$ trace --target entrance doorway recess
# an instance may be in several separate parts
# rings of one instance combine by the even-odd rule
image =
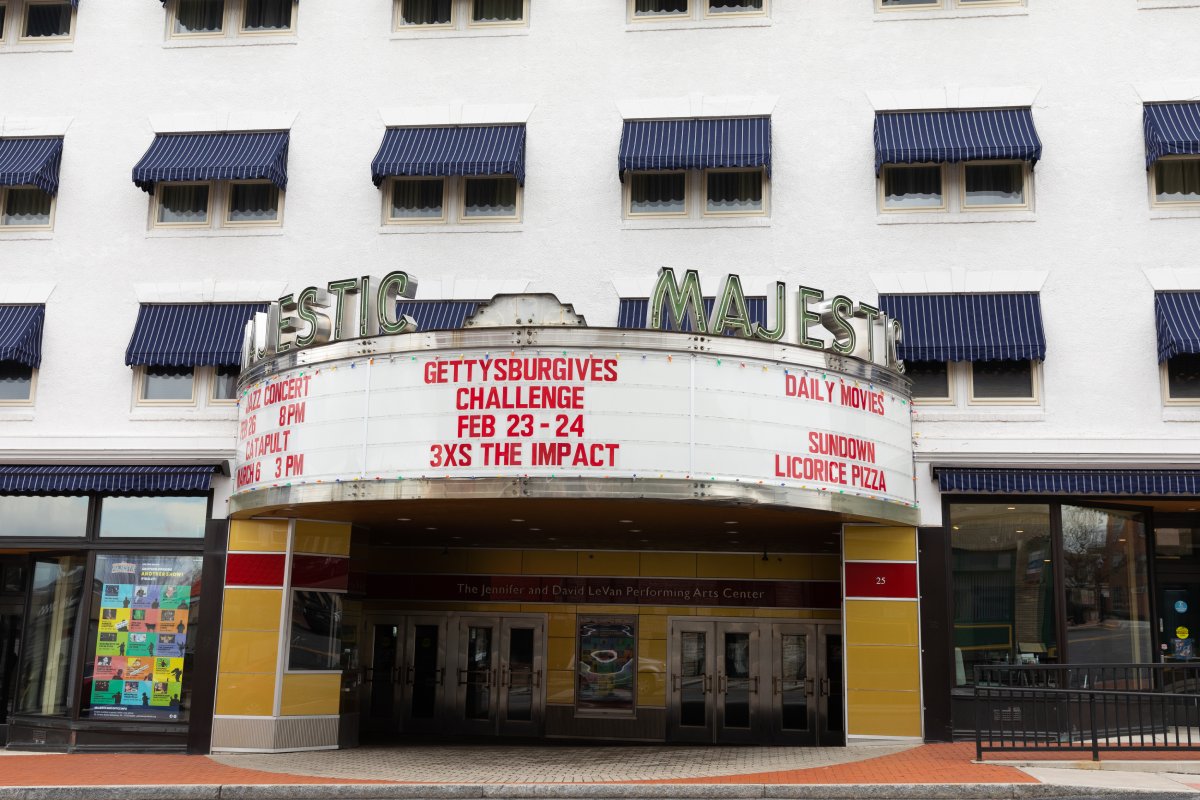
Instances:
[[[679,619],[669,622],[668,675],[668,739],[675,741],[731,743],[749,742],[831,746],[845,743],[842,667],[842,641],[840,625],[735,620]]]

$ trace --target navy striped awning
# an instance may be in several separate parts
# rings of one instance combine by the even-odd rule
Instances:
[[[1147,169],[1160,158],[1170,155],[1200,155],[1200,103],[1186,103],[1172,103],[1148,104],[1144,106],[1143,119]]]
[[[982,493],[1009,493],[1095,495],[1121,496],[1126,495],[1200,495],[1200,469],[1033,469],[1011,468],[934,468],[941,492]]]
[[[620,142],[618,169],[620,179],[628,171],[723,168],[743,168],[764,167],[768,176],[771,172],[771,121],[769,117],[660,120],[656,121],[636,120],[625,121]]]
[[[151,194],[156,183],[168,181],[243,180],[269,180],[282,190],[286,189],[289,131],[238,133],[159,134],[133,170],[133,183]]]
[[[388,128],[372,164],[372,179],[377,187],[390,176],[471,176],[514,175],[522,187],[525,182],[526,127],[522,125]]]
[[[264,303],[232,304],[142,304],[125,357],[125,365],[178,367],[199,366],[239,366],[245,325],[257,312],[266,312],[269,306]]]
[[[1178,355],[1200,354],[1200,292],[1158,292],[1155,296],[1155,312],[1159,362],[1164,362]]]
[[[59,176],[63,144],[62,137],[46,138],[0,138],[0,185],[7,186],[32,185],[51,195],[55,195],[59,187]]]
[[[955,361],[1012,360],[1044,360],[1046,347],[1038,293],[1013,293],[1009,294],[964,294],[880,295],[880,308],[889,317],[900,320],[903,327],[903,337],[899,349],[900,360],[948,362]]]
[[[877,176],[884,164],[936,163],[986,159],[1016,159],[1035,163],[1042,157],[1042,144],[1037,134],[1029,108],[989,110],[961,110],[877,113],[874,128]]]
[[[465,320],[473,314],[481,301],[476,300],[462,301],[429,300],[423,301],[411,301],[405,300],[398,303],[397,311],[399,315],[408,314],[418,323],[417,331],[452,330],[464,327]]]
[[[208,492],[215,469],[214,465],[126,466],[84,465],[0,465],[0,493],[15,494],[77,494],[91,492],[118,493],[167,492]]]
[[[621,298],[618,311],[618,329],[646,329],[649,304],[649,298]],[[767,323],[767,298],[750,296],[745,298],[750,322],[756,322],[765,327]],[[687,319],[682,320],[678,329],[672,327],[670,318],[664,313],[665,330],[676,330],[680,332],[691,332],[691,325]],[[702,301],[705,315],[710,315],[715,304],[715,297],[703,297]]]
[[[2,305],[0,309],[0,361],[15,362],[33,368],[39,368],[41,359],[41,342],[45,311],[44,305]]]

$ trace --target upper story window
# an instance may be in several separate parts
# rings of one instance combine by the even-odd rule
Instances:
[[[769,0],[627,0],[628,10],[628,19],[632,22],[685,20],[763,16],[769,13]]]
[[[1165,405],[1200,405],[1200,292],[1173,291],[1155,293],[1156,326],[1162,397]]]
[[[297,0],[168,0],[168,36],[174,39],[224,38],[268,34],[294,34],[298,4]]]
[[[1200,102],[1148,104],[1144,106],[1143,123],[1151,207],[1161,208],[1200,207]]]
[[[0,138],[0,238],[6,233],[22,231],[47,231],[53,228],[56,195],[58,188],[63,138]]]
[[[396,30],[428,30],[433,29],[456,30],[468,28],[509,27],[528,25],[530,0],[394,0],[394,26]]]
[[[79,0],[0,0],[0,48],[8,44],[25,45],[38,45],[70,42],[73,38],[76,10]]]
[[[939,10],[1023,6],[1026,0],[875,0],[877,10],[881,11],[904,10]]]
[[[283,194],[278,187],[267,181],[216,181],[212,182],[159,183],[152,201],[151,226],[160,229],[180,228],[203,229],[218,227],[229,228],[282,225]]]
[[[36,378],[41,358],[41,343],[45,309],[44,305],[2,305],[0,309],[0,406],[21,406],[32,405],[35,398]]]
[[[912,112],[882,112],[876,115],[875,131],[876,165],[879,209],[882,213],[1008,211],[1028,211],[1032,209],[1033,169],[1041,154],[1041,144],[1028,109]]]

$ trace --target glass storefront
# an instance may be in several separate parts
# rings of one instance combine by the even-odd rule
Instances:
[[[80,609],[85,578],[86,559],[80,555],[37,557],[33,565],[31,590],[26,626],[26,640],[23,646],[15,711],[19,714],[62,716],[68,713],[70,693],[77,665],[71,655],[80,625]]]

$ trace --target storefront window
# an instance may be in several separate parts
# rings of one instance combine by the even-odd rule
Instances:
[[[30,496],[0,496],[0,537],[84,537],[87,533],[88,498],[84,496],[60,496],[52,497]]]
[[[343,615],[341,594],[326,592],[297,590],[293,592],[288,669],[295,671],[300,670],[327,671],[340,669],[342,642],[341,624]]]
[[[1155,531],[1155,554],[1160,559],[1187,561],[1194,562],[1200,560],[1200,530],[1189,527],[1158,527]]]
[[[1149,619],[1148,566],[1144,515],[1138,512],[1062,505],[1062,527],[1068,653],[1072,663],[1145,663],[1153,660]]]
[[[199,538],[204,536],[208,502],[206,497],[178,497],[106,497],[102,499],[99,536],[106,537],[149,538],[177,538],[192,537]]]
[[[151,721],[187,721],[190,704],[190,674],[195,643],[193,634],[197,620],[196,610],[200,592],[202,557],[152,554],[99,554],[96,560],[91,634],[82,715],[95,719]]]
[[[635,710],[637,660],[636,655],[636,618],[628,618],[584,619],[579,623],[576,709],[580,712],[633,715]]]
[[[1055,623],[1053,563],[1051,541],[1051,516],[1048,504],[955,504],[950,507],[953,582],[954,662],[958,687],[973,683],[973,667],[978,664],[1043,663],[1059,660]]]
[[[70,688],[73,684],[72,653],[77,634],[85,573],[85,558],[80,555],[39,557],[34,564],[27,629],[18,680],[16,713],[63,716],[67,714]]]

